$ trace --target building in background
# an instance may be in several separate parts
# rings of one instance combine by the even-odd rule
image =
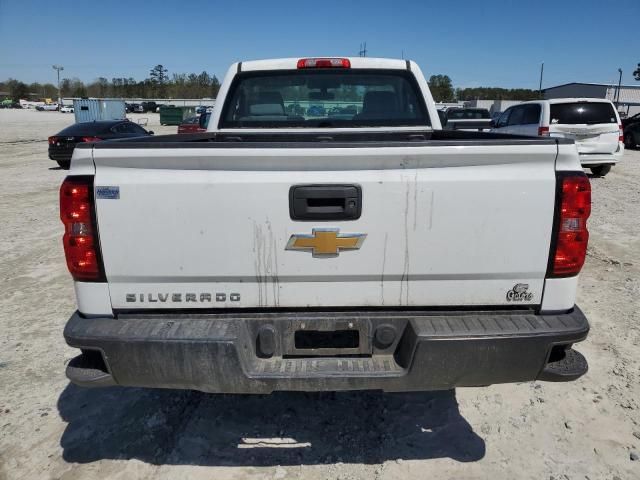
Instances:
[[[618,104],[618,110],[622,115],[631,116],[640,112],[640,85],[621,85],[618,93],[618,84],[608,84],[582,83],[574,82],[544,89],[543,92],[545,99],[560,98],[598,98],[607,99]]]

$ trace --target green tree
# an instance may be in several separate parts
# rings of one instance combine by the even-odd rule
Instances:
[[[79,79],[74,77],[70,82],[70,96],[75,97],[87,97],[87,90],[83,82]]]
[[[71,79],[67,78],[63,78],[60,83],[60,89],[62,98],[63,97],[67,97],[71,96],[72,90],[72,83]]]
[[[436,102],[450,102],[454,101],[454,92],[450,76],[439,74],[437,75],[432,75],[429,80],[428,83],[433,97]]]
[[[110,88],[109,81],[104,77],[99,77],[96,82],[98,86],[98,96],[102,98],[107,97],[109,93],[109,86]]]
[[[539,93],[537,90],[525,89],[509,89],[490,87],[473,87],[471,88],[457,89],[456,94],[456,98],[460,101],[477,100],[481,99],[490,100],[521,100],[519,101],[533,100],[541,98]]]
[[[634,77],[636,81],[640,81],[640,63],[638,63],[637,68],[633,73]]]
[[[12,79],[8,79],[7,85],[11,99],[15,102],[17,102],[21,99],[27,99],[29,95],[29,87],[24,83],[20,81]]]
[[[199,86],[204,87],[205,89],[210,86],[212,80],[209,74],[205,71],[204,71],[197,76]]]
[[[164,96],[166,89],[166,85],[168,81],[168,71],[163,65],[159,64],[150,70],[150,78],[153,84],[157,87],[156,90],[159,96]]]
[[[218,79],[214,74],[211,79],[210,89],[209,92],[209,96],[213,98],[216,98],[217,96],[221,85]]]

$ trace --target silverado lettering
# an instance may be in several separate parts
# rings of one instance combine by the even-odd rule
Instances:
[[[186,302],[206,302],[211,303],[214,295],[210,293],[202,293],[198,294],[194,293],[187,293],[183,294],[173,293],[175,294],[163,293],[154,294],[152,293],[144,294],[126,293],[126,302],[132,303],[139,302],[149,302],[153,303],[158,302],[164,303],[168,301],[170,297],[172,302],[182,302],[183,296]],[[227,298],[227,294],[223,293],[215,293],[215,302],[225,302]],[[240,294],[236,293],[229,294],[229,301],[240,301]]]

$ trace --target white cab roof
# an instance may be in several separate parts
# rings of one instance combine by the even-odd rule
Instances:
[[[390,69],[407,70],[407,60],[364,57],[343,57],[339,56],[327,57],[319,57],[307,56],[309,57],[289,58],[246,61],[241,62],[240,72],[253,71],[276,70],[293,70],[297,69],[297,62],[302,58],[346,58],[350,60],[352,69]]]

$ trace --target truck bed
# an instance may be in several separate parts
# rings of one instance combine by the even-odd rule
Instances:
[[[268,147],[275,148],[283,144],[294,148],[303,142],[307,148],[313,146],[320,148],[329,146],[351,148],[367,145],[378,146],[402,146],[408,143],[412,145],[459,145],[464,146],[477,145],[507,145],[572,144],[571,140],[563,138],[536,137],[476,131],[454,130],[426,130],[371,132],[339,132],[335,131],[315,132],[249,132],[228,133],[214,132],[163,135],[115,140],[93,144],[96,149],[159,148],[167,147],[180,148],[240,148],[244,147],[259,148]],[[78,148],[91,148],[91,145],[79,145]]]

